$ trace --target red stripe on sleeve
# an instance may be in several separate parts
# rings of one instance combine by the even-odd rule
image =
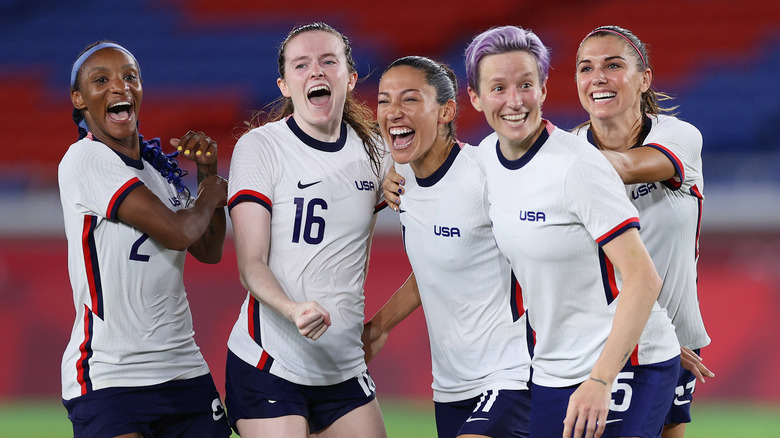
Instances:
[[[258,201],[265,203],[270,207],[272,204],[271,200],[266,196],[256,191],[248,190],[241,190],[228,200],[228,205],[233,205],[240,198],[245,196],[247,197],[254,198]]]
[[[637,217],[633,217],[624,221],[607,232],[597,239],[595,242],[600,243],[606,239],[611,237],[615,233],[619,231],[633,222],[639,223],[639,219]]]
[[[108,218],[112,218],[111,214],[114,210],[114,206],[118,199],[124,194],[127,189],[135,184],[140,182],[139,178],[134,177],[123,185],[112,197],[107,208],[106,215],[104,215]]]

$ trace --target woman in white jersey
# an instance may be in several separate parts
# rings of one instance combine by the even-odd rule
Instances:
[[[457,142],[453,123],[457,110],[457,80],[450,69],[428,58],[411,56],[395,60],[383,73],[379,86],[377,116],[381,131],[396,163],[396,170],[408,181],[401,210],[404,246],[414,273],[381,310],[367,323],[363,338],[369,360],[381,349],[393,327],[422,304],[427,322],[433,366],[433,385],[437,430],[439,438],[472,437],[528,437],[530,421],[530,393],[528,387],[530,360],[522,302],[515,289],[509,264],[497,248],[491,231],[484,176],[475,161],[478,148]]]
[[[140,68],[134,56],[127,49],[110,42],[98,42],[84,50],[72,67],[70,94],[80,138],[67,151],[58,167],[58,178],[68,246],[68,263],[77,317],[62,363],[63,399],[76,437],[228,437],[230,432],[225,413],[207,365],[194,339],[192,321],[182,280],[186,251],[206,264],[220,261],[225,233],[226,182],[217,175],[217,144],[202,133],[189,132],[181,138],[169,142],[198,166],[198,198],[192,197],[180,178],[184,175],[172,155],[164,155],[158,138],[147,141],[138,133],[138,119],[143,93]]]
[[[691,421],[690,408],[696,381],[715,376],[701,364],[698,350],[710,343],[698,305],[697,280],[698,243],[703,197],[703,184],[701,155],[702,137],[695,127],[668,114],[672,109],[661,108],[659,101],[670,97],[651,89],[653,72],[645,45],[631,31],[615,26],[602,26],[589,33],[580,44],[577,56],[577,86],[581,104],[590,116],[590,121],[575,129],[575,133],[599,148],[620,174],[632,202],[639,212],[642,222],[640,234],[664,283],[658,301],[667,311],[675,327],[685,367],[681,366],[674,403],[670,407],[663,436],[669,438],[684,436],[685,424]]]
[[[376,131],[371,110],[352,98],[357,76],[348,39],[325,23],[314,23],[294,28],[280,46],[278,64],[280,77],[277,82],[283,97],[268,122],[247,132],[238,141],[231,161],[228,205],[232,219],[241,282],[249,290],[229,339],[226,375],[226,402],[230,422],[243,437],[384,437],[386,433],[373,382],[367,372],[361,341],[364,318],[363,290],[375,213],[385,205],[379,187],[391,158]]]
[[[486,173],[494,235],[500,249],[509,259],[522,291],[530,325],[535,334],[533,368],[531,436],[607,436],[611,437],[659,436],[673,394],[679,360],[679,347],[670,321],[656,300],[662,283],[639,236],[637,212],[626,197],[620,178],[603,155],[579,138],[561,130],[540,116],[547,89],[546,83],[550,53],[534,33],[515,26],[492,28],[475,37],[466,51],[465,61],[471,102],[495,131],[480,144],[480,162]]]

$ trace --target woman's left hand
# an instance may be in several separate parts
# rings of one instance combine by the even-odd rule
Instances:
[[[209,166],[217,163],[217,143],[202,132],[189,131],[179,139],[175,138],[170,139],[170,144],[178,150],[183,156],[199,165]]]

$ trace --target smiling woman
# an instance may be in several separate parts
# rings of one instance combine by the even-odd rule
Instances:
[[[485,170],[490,203],[490,217],[497,245],[509,260],[522,291],[530,326],[535,331],[531,419],[531,436],[631,436],[657,436],[674,393],[680,351],[670,319],[656,301],[662,283],[639,236],[637,212],[626,196],[619,177],[604,156],[582,139],[561,130],[540,116],[545,94],[549,53],[537,35],[527,30],[511,25],[488,30],[474,38],[465,53],[472,106],[483,113],[494,132],[479,145],[479,161]]]
[[[675,398],[667,416],[663,438],[684,437],[685,425],[691,421],[690,407],[696,382],[704,382],[704,377],[715,377],[700,361],[699,350],[710,343],[699,306],[697,268],[704,184],[702,168],[702,135],[695,126],[668,114],[676,108],[662,108],[658,101],[670,99],[667,95],[654,91],[652,87],[653,71],[645,44],[629,30],[616,26],[602,26],[589,33],[582,41],[577,53],[577,85],[580,102],[591,118],[575,129],[575,133],[600,149],[619,173],[642,219],[640,234],[664,283],[657,301],[668,311],[683,351]]]
[[[530,357],[526,335],[526,317],[514,287],[510,266],[497,247],[491,231],[485,177],[476,161],[478,149],[456,141],[454,122],[457,111],[457,79],[450,69],[429,58],[411,55],[394,61],[385,71],[380,79],[377,115],[382,134],[390,146],[398,174],[406,181],[400,218],[404,248],[414,271],[406,282],[365,326],[363,337],[367,358],[373,358],[384,345],[392,329],[422,304],[430,340],[437,436],[441,438],[470,437],[529,437],[530,407]]]
[[[183,282],[185,250],[202,262],[215,263],[221,260],[225,231],[226,182],[217,175],[217,144],[202,133],[189,132],[171,143],[197,164],[199,186],[196,200],[180,180],[184,173],[172,156],[162,152],[158,138],[146,142],[138,131],[138,118],[143,93],[140,68],[134,56],[126,48],[106,41],[89,46],[72,66],[70,97],[74,107],[73,116],[79,132],[79,140],[69,147],[59,166],[58,175],[68,248],[68,268],[77,312],[70,341],[62,359],[62,398],[73,425],[74,436],[189,436],[228,437],[230,432],[220,399],[207,365],[193,337],[193,327]]]
[[[232,220],[241,282],[249,291],[229,340],[226,373],[226,403],[231,424],[244,437],[363,436],[373,438],[386,436],[373,382],[367,372],[360,340],[364,317],[363,286],[376,213],[386,205],[378,189],[391,161],[374,127],[372,111],[351,97],[357,78],[348,38],[324,23],[313,23],[293,29],[281,45],[278,58],[279,76],[277,83],[282,95],[271,113],[269,122],[249,130],[238,141],[230,164],[229,207]]]

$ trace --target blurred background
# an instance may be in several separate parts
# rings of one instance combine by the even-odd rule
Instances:
[[[574,78],[575,53],[581,38],[598,25],[616,24],[631,30],[649,45],[655,89],[675,95],[679,116],[699,127],[704,137],[705,198],[699,269],[699,293],[706,324],[714,342],[701,353],[717,377],[695,389],[701,403],[741,403],[764,406],[780,414],[780,378],[775,370],[780,354],[775,338],[780,326],[780,106],[780,3],[773,0],[539,1],[517,0],[454,0],[432,3],[415,0],[397,0],[393,2],[221,0],[92,1],[0,0],[0,187],[0,408],[26,400],[60,400],[60,359],[70,334],[74,313],[67,271],[66,248],[56,181],[57,164],[68,146],[76,140],[68,91],[70,66],[83,48],[98,39],[114,40],[132,51],[141,65],[145,93],[140,118],[142,135],[168,140],[191,129],[204,131],[219,142],[221,173],[227,177],[231,151],[245,121],[277,97],[277,48],[291,27],[313,21],[326,21],[350,37],[361,80],[356,90],[374,108],[377,84],[383,68],[401,55],[426,55],[449,64],[461,79],[459,138],[475,144],[489,132],[485,120],[468,104],[462,55],[472,36],[494,25],[515,24],[534,30],[553,53],[544,117],[568,130],[587,118],[577,99]],[[228,236],[224,261],[215,267],[188,260],[185,281],[193,312],[197,338],[221,390],[224,379],[225,342],[246,293],[239,284],[232,239]],[[431,399],[428,339],[421,310],[395,329],[386,347],[369,367],[378,385],[380,398],[423,401]],[[400,242],[398,219],[388,208],[380,216],[366,291],[367,316],[372,316],[411,272]]]

